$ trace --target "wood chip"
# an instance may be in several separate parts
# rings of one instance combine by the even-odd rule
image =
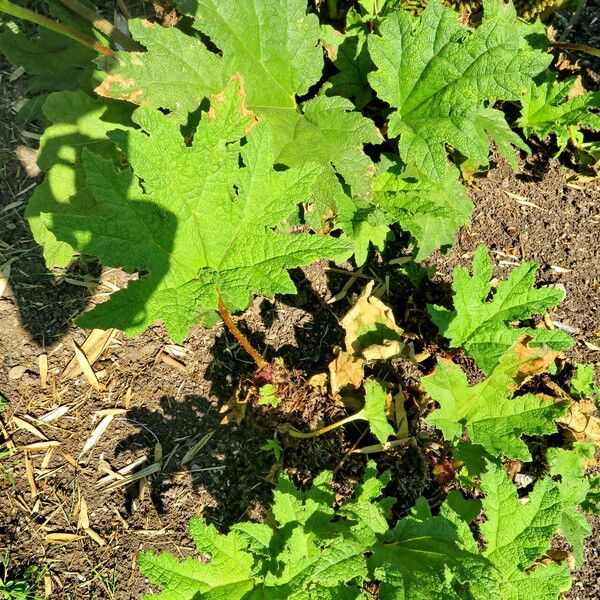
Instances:
[[[48,359],[47,354],[43,353],[38,357],[38,361],[40,384],[41,388],[44,389],[47,387],[48,363]]]
[[[24,451],[24,461],[27,478],[30,486],[31,492],[33,498],[37,497],[38,493],[37,486],[35,480],[35,476],[32,462],[27,451]]]
[[[90,527],[88,511],[88,506],[85,498],[81,497],[79,503],[79,512],[78,516],[77,529],[87,529]]]
[[[142,456],[131,463],[122,468],[117,471],[110,470],[109,474],[97,481],[96,487],[100,487],[106,484],[115,479],[123,479],[125,475],[126,475],[134,470],[138,467],[145,463],[149,459],[145,456]]]
[[[17,428],[25,430],[42,440],[48,440],[47,436],[37,428],[33,424],[26,420],[15,415],[11,418],[13,423]]]
[[[82,456],[88,452],[94,447],[108,427],[114,417],[111,415],[106,415],[100,422],[93,431],[91,436],[87,439],[81,452],[79,456],[79,461],[82,457]]]
[[[95,363],[118,333],[116,329],[103,330],[95,329],[88,336],[80,348],[81,352],[85,355],[87,364],[91,366]],[[67,364],[60,377],[62,379],[68,379],[77,377],[83,373],[83,371],[76,356]]]
[[[216,432],[213,430],[205,435],[185,454],[180,463],[181,466],[188,464],[206,444],[214,434]]]
[[[45,542],[48,544],[63,544],[72,543],[83,539],[83,536],[77,534],[58,532],[54,532],[52,533],[48,533],[45,537]]]
[[[103,409],[94,413],[95,417],[102,418],[109,416],[114,416],[112,417],[123,415],[127,413],[127,410],[122,408],[111,408],[107,409]]]
[[[55,448],[61,445],[61,441],[49,440],[47,441],[36,442],[20,447],[19,449],[24,451],[33,452],[37,452],[50,449]]]
[[[73,346],[75,353],[76,358],[85,377],[88,382],[92,387],[98,391],[102,391],[103,387],[99,382],[94,372],[88,359],[82,350],[78,346],[73,340]]]
[[[165,363],[180,370],[186,370],[186,365],[173,357],[166,353],[161,351],[160,355],[160,359]]]
[[[54,446],[53,446],[49,448],[48,448],[44,457],[42,461],[41,466],[40,468],[43,470],[47,470],[50,464],[50,461],[52,456],[54,452]]]
[[[93,540],[100,546],[105,546],[106,544],[105,540],[95,531],[89,527],[84,529],[84,532]]]
[[[48,423],[56,420],[60,418],[66,414],[71,409],[71,405],[62,405],[41,416],[37,418],[37,421],[40,421],[44,423]]]
[[[118,481],[112,483],[105,487],[102,491],[106,492],[115,490],[158,472],[161,470],[161,463],[154,463],[134,474],[128,476]]]

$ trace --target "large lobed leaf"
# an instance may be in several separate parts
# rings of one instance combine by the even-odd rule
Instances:
[[[306,198],[322,167],[312,164],[280,171],[274,169],[271,131],[267,123],[256,125],[256,116],[245,108],[241,78],[235,77],[213,101],[209,111],[204,113],[190,142],[180,133],[185,120],[176,113],[168,115],[144,105],[134,111],[133,120],[140,128],[111,134],[133,168],[119,170],[112,161],[84,149],[82,162],[86,185],[97,202],[93,212],[79,202],[62,212],[42,214],[41,219],[54,236],[79,251],[99,257],[105,265],[148,273],[79,319],[82,326],[103,328],[116,327],[133,336],[161,318],[173,339],[182,341],[192,323],[213,318],[219,290],[229,310],[244,309],[252,291],[269,295],[296,291],[286,270],[323,257],[339,257],[349,250],[342,240],[305,234],[292,235],[278,225]],[[246,145],[239,143],[247,136]]]
[[[451,347],[463,347],[475,360],[478,366],[486,373],[490,373],[504,352],[514,344],[523,333],[533,338],[532,346],[545,344],[552,349],[558,351],[570,348],[573,342],[567,334],[558,330],[534,329],[530,327],[511,327],[512,323],[543,313],[549,308],[556,306],[563,298],[563,292],[557,289],[533,289],[538,265],[533,262],[523,264],[512,271],[507,280],[500,283],[489,301],[492,290],[491,280],[493,269],[486,247],[482,244],[477,247],[474,255],[471,276],[464,268],[456,268],[453,273],[454,309],[450,310],[439,306],[429,305],[428,312],[443,336],[449,339]]]
[[[378,479],[375,467],[373,463],[368,466],[365,482],[337,519],[332,506],[335,497],[331,488],[331,473],[325,472],[318,476],[309,491],[301,492],[285,477],[281,477],[274,494],[273,524],[242,523],[235,525],[227,535],[221,534],[198,517],[192,520],[190,531],[199,552],[210,557],[208,562],[193,560],[181,562],[168,553],[158,555],[148,552],[140,554],[140,566],[145,575],[154,583],[167,589],[156,598],[176,598],[180,600],[250,600],[259,598],[263,600],[353,600],[365,597],[359,584],[367,575],[366,542],[387,528],[386,517],[390,502],[376,503],[388,478]],[[363,521],[365,515],[373,520]]]
[[[465,430],[472,443],[481,445],[492,457],[502,453],[509,458],[527,461],[531,460],[531,454],[522,438],[523,434],[534,435],[551,434],[557,430],[554,420],[566,412],[568,404],[551,402],[539,396],[531,394],[512,396],[517,374],[523,362],[513,347],[502,356],[499,363],[485,380],[473,386],[469,386],[465,372],[450,360],[439,359],[434,373],[422,379],[426,391],[441,406],[427,417],[427,422],[442,430],[445,438],[455,444],[461,439]]]
[[[528,37],[534,30],[519,22],[513,6],[497,0],[485,1],[483,23],[473,32],[459,24],[457,13],[437,0],[431,0],[420,19],[405,11],[392,12],[382,22],[379,36],[371,35],[368,42],[370,55],[377,69],[367,76],[380,99],[390,104],[393,110],[389,118],[389,137],[400,136],[399,151],[404,163],[414,162],[428,177],[442,181],[448,169],[446,146],[450,146],[477,164],[487,164],[490,140],[497,140],[502,151],[510,153],[510,144],[526,148],[515,133],[511,132],[502,114],[490,106],[497,100],[518,100],[531,87],[532,79],[550,64],[550,56],[531,48]]]
[[[370,177],[374,171],[371,161],[362,150],[363,143],[377,143],[382,138],[373,123],[356,112],[351,102],[340,97],[317,97],[298,106],[296,98],[305,95],[319,80],[324,64],[322,49],[319,44],[320,30],[317,15],[307,14],[304,0],[288,0],[275,4],[269,0],[241,0],[233,3],[210,0],[199,2],[179,0],[180,9],[194,17],[194,24],[222,53],[216,54],[200,41],[180,31],[137,21],[132,22],[132,35],[149,50],[144,53],[119,53],[108,68],[109,74],[97,91],[102,95],[170,109],[184,114],[195,109],[202,100],[220,91],[227,80],[238,72],[246,82],[247,106],[269,124],[272,132],[274,161],[291,166],[302,166],[308,162],[317,162],[325,169],[334,169],[352,189],[354,195],[370,197]],[[179,77],[171,77],[174,69]]]

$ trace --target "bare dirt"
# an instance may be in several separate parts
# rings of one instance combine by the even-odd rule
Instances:
[[[300,292],[295,296],[256,300],[238,325],[269,359],[278,356],[295,369],[291,381],[302,396],[291,396],[277,420],[263,407],[249,406],[242,424],[222,425],[222,407],[233,398],[240,382],[252,375],[254,366],[234,338],[220,325],[210,330],[194,328],[183,347],[174,347],[160,324],[132,340],[117,336],[94,365],[102,391],[95,390],[85,377],[59,377],[74,355],[73,342],[82,345],[89,333],[72,325],[72,319],[91,303],[105,299],[110,284],[125,285],[120,271],[101,271],[97,262],[81,258],[65,272],[49,272],[21,214],[35,180],[28,176],[14,154],[18,144],[35,146],[36,129],[21,130],[14,125],[11,106],[21,93],[22,80],[9,81],[15,69],[0,60],[0,264],[12,260],[8,287],[0,297],[0,392],[10,403],[2,418],[5,424],[14,416],[39,418],[58,406],[70,406],[65,416],[50,422],[31,421],[57,447],[26,453],[20,452],[0,464],[0,554],[10,553],[13,576],[30,564],[45,565],[48,598],[138,600],[153,589],[137,571],[136,554],[141,549],[167,550],[182,558],[195,554],[186,530],[190,515],[201,514],[222,529],[241,519],[261,520],[267,511],[274,474],[283,467],[303,486],[322,469],[333,469],[339,499],[348,496],[361,475],[365,460],[346,455],[365,431],[353,425],[312,441],[285,447],[282,462],[260,447],[273,436],[281,420],[307,429],[330,422],[346,413],[304,382],[312,375],[325,371],[343,337],[339,322],[366,281],[359,278],[343,299],[328,303],[346,284],[349,275],[331,271],[325,262],[293,273]],[[501,160],[488,176],[474,179],[471,196],[476,205],[472,225],[462,231],[454,249],[448,255],[436,254],[428,263],[437,270],[433,281],[416,290],[397,274],[388,261],[406,250],[397,245],[364,272],[384,283],[389,274],[389,294],[382,299],[393,307],[399,325],[416,336],[419,351],[422,337],[436,335],[424,309],[427,301],[448,301],[452,267],[468,264],[478,242],[489,245],[498,277],[504,278],[512,267],[533,259],[541,264],[539,283],[562,286],[567,299],[550,314],[553,322],[573,329],[576,345],[566,356],[569,365],[600,362],[600,243],[600,185],[551,158],[553,149],[539,144],[516,175]],[[418,445],[395,452],[379,462],[393,470],[399,514],[404,512],[422,494],[435,504],[440,491],[432,476],[427,453]],[[586,565],[577,572],[569,599],[586,600],[600,596],[600,521],[594,520],[594,532],[586,544]],[[418,396],[418,377],[432,367],[434,355],[445,352],[441,339],[427,345],[432,357],[417,369],[400,361],[393,361],[384,378],[405,387],[410,401]],[[146,460],[138,469],[159,462],[161,470],[129,485],[109,490],[97,480],[140,459]],[[109,410],[120,408],[95,446],[81,456],[85,444]],[[11,439],[17,447],[42,441],[35,433],[11,426]],[[571,35],[591,37],[583,24],[593,23],[594,13],[581,20]],[[90,534],[82,528],[82,498],[87,506]],[[44,355],[49,363],[45,387],[40,373]],[[54,543],[55,533],[82,536]],[[413,420],[414,434],[428,436]],[[589,60],[585,71],[593,78],[594,64]],[[598,2],[588,2],[588,11],[598,10]]]

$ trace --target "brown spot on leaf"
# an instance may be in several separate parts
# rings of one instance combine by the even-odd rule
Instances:
[[[212,99],[214,103],[222,103],[225,99],[225,92],[229,87],[229,86],[237,84],[237,91],[242,99],[241,104],[241,113],[243,116],[251,119],[250,123],[244,130],[244,134],[247,134],[259,121],[259,120],[256,114],[247,108],[246,101],[246,95],[244,87],[244,81],[242,77],[238,72],[230,78],[230,79],[222,92],[212,95]],[[211,114],[209,110],[209,119]]]
[[[126,100],[139,105],[140,101],[145,92],[144,88],[140,88],[128,90],[135,87],[137,83],[135,79],[126,79],[121,75],[117,73],[113,74],[108,74],[104,80],[94,91],[99,95],[105,97]],[[143,101],[148,104],[151,103],[147,100]]]

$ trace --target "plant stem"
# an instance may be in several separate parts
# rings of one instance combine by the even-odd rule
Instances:
[[[142,47],[108,21],[97,14],[86,6],[82,4],[77,0],[58,0],[67,8],[91,24],[96,29],[107,36],[126,51],[141,51]]]
[[[596,57],[600,57],[600,49],[588,45],[573,43],[554,42],[550,44],[551,47],[577,51],[584,52]]]
[[[7,0],[0,0],[0,11],[17,18],[29,21],[54,32],[74,40],[102,55],[106,56],[110,56],[114,54],[111,49],[93,39],[83,35],[71,28],[61,23],[57,22],[28,9],[13,4]]]
[[[337,0],[327,0],[328,14],[330,19],[334,21],[337,20],[338,12]]]
[[[260,370],[265,367],[266,367],[268,363],[259,352],[255,350],[248,339],[242,334],[233,321],[223,302],[222,297],[218,291],[218,309],[225,324],[236,339],[244,348],[252,358]]]
[[[362,410],[358,412],[332,424],[315,431],[306,433],[298,431],[290,426],[287,428],[286,433],[292,437],[303,439],[313,438],[324,434],[334,429],[356,420],[360,420],[363,419]]]

